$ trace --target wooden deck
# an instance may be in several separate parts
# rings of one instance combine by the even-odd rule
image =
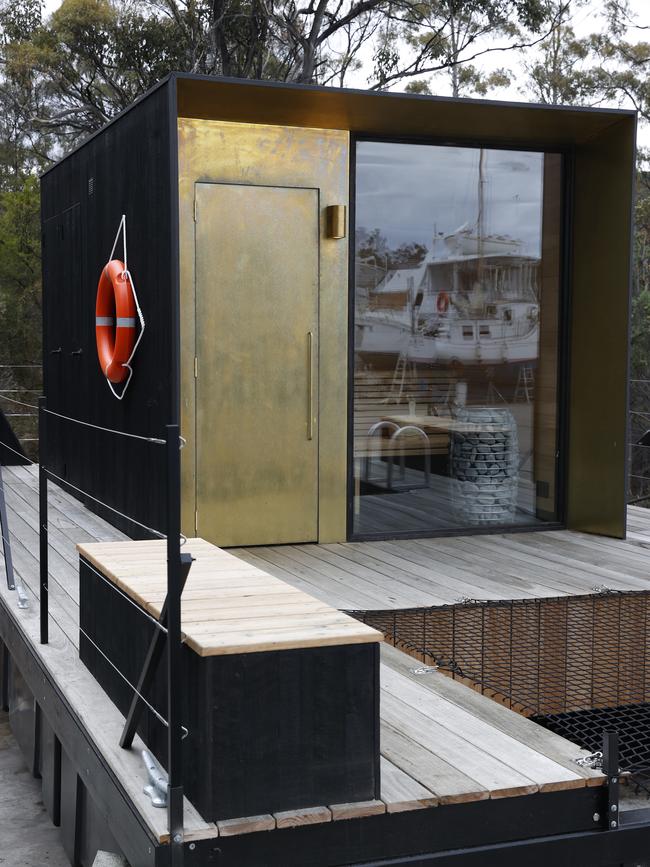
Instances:
[[[604,777],[574,763],[581,752],[576,746],[434,670],[421,671],[414,659],[383,645],[381,673],[382,792],[380,801],[363,804],[305,805],[305,810],[207,824],[186,801],[186,839],[225,835],[369,815],[602,784]],[[618,543],[565,534],[552,534],[559,547],[555,549],[549,533],[525,540],[511,537],[433,542],[313,546],[238,551],[238,555],[337,607],[375,607],[408,604],[434,604],[468,592],[484,596],[488,586],[507,596],[513,587],[532,595],[542,586],[550,593],[588,591],[594,582],[613,581],[612,575],[634,573],[631,586],[638,590],[650,531],[637,510],[632,511],[636,542]],[[141,790],[146,776],[136,747],[126,752],[117,746],[124,719],[78,659],[78,542],[118,541],[125,537],[55,486],[50,484],[50,645],[38,644],[38,486],[35,468],[4,468],[15,566],[32,602],[27,610],[18,610],[16,593],[8,591],[0,566],[0,597],[40,661],[86,726],[96,745],[155,836],[166,840],[166,811],[154,808]],[[552,583],[563,545],[584,552],[580,579],[561,576]],[[476,584],[484,566],[486,550],[492,552],[493,572]],[[549,573],[547,584],[530,578],[529,571]],[[500,551],[509,552],[508,571],[499,569]],[[459,580],[458,573],[476,575],[474,583]],[[509,574],[520,563],[522,575]],[[476,564],[470,572],[473,551]]]
[[[338,608],[363,610],[444,605],[465,599],[498,600],[588,594],[599,588],[627,591],[650,590],[650,510],[631,506],[628,510],[628,539],[619,540],[569,531],[543,531],[430,539],[382,541],[312,545],[291,545],[234,549],[238,556]]]
[[[398,489],[390,493],[365,494],[361,498],[359,514],[355,516],[355,532],[359,534],[379,534],[388,535],[399,532],[430,534],[433,526],[440,532],[456,531],[458,526],[452,489],[453,479],[433,472],[427,485],[423,471],[406,468],[403,480],[397,467],[393,476]],[[534,487],[525,480],[521,480],[518,491],[518,504],[513,521],[514,526],[532,527],[536,525],[543,526],[544,522],[534,516]],[[373,468],[373,477],[380,486],[386,485],[386,464],[381,467],[383,477]]]

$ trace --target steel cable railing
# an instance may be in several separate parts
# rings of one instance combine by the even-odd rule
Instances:
[[[188,732],[181,720],[180,685],[180,654],[182,646],[180,595],[182,591],[181,545],[186,541],[180,530],[180,450],[185,443],[176,424],[166,425],[164,437],[155,437],[119,430],[72,417],[47,408],[44,398],[40,398],[38,406],[8,395],[8,388],[0,397],[15,405],[35,410],[39,420],[39,442],[41,449],[41,461],[37,464],[14,447],[0,439],[0,445],[30,466],[38,466],[39,480],[39,533],[40,541],[39,566],[40,643],[49,643],[49,618],[59,625],[55,616],[49,609],[49,548],[48,481],[91,501],[158,539],[165,540],[167,549],[167,597],[165,607],[166,625],[150,615],[90,564],[84,561],[103,582],[142,613],[167,643],[167,675],[166,679],[167,711],[166,719],[96,643],[79,624],[80,632],[132,691],[135,705],[140,701],[168,731],[167,756],[168,790],[167,794],[168,822],[172,846],[175,850],[182,846],[183,834],[182,742]],[[95,430],[165,449],[166,506],[166,534],[145,524],[57,474],[45,464],[48,416],[88,430]],[[10,546],[9,532],[1,538]]]
[[[650,404],[650,380],[642,378],[634,377],[629,380],[630,386],[629,429],[628,445],[629,465],[627,501],[629,505],[642,504],[650,504],[650,441],[646,442],[647,433],[650,428],[650,411],[644,408]]]
[[[40,394],[40,390],[24,387],[20,387],[14,372],[19,369],[28,368],[40,371],[40,365],[13,365],[1,364],[0,373],[8,371],[3,377],[0,392],[0,408],[5,400],[10,410],[4,412],[5,419],[20,419],[21,436],[17,436],[11,427],[10,429],[15,438],[12,444],[2,441],[0,445],[6,450],[2,456],[6,461],[8,455],[15,456],[21,464],[32,464],[22,447],[25,442],[37,442],[37,437],[26,435],[25,421],[37,418],[37,408],[34,404],[18,399],[26,395]],[[19,608],[27,608],[30,602],[19,575],[14,568],[1,465],[0,467],[0,529],[7,585],[9,589],[17,592]],[[36,433],[28,429],[26,433]],[[24,412],[26,408],[31,412]]]

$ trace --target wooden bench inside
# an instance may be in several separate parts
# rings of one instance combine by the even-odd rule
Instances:
[[[412,434],[402,435],[398,443],[390,438],[391,430],[382,431],[370,437],[369,432],[373,425],[391,415],[407,415],[409,411],[409,401],[413,400],[423,413],[427,406],[444,417],[448,416],[455,381],[446,374],[424,368],[417,371],[409,370],[402,381],[397,382],[393,371],[356,371],[354,385],[354,453],[356,458],[373,457],[395,457],[403,454],[419,456],[424,454],[423,439]],[[447,455],[449,450],[449,431],[426,430],[430,455]]]

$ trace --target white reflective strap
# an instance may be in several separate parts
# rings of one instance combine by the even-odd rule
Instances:
[[[116,323],[114,317],[100,316],[96,316],[96,326],[112,326]]]
[[[136,317],[117,317],[117,328],[135,328],[136,324]]]

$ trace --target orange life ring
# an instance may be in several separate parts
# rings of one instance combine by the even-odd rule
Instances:
[[[126,366],[132,355],[136,338],[136,307],[133,289],[129,275],[122,260],[113,259],[106,264],[99,278],[96,303],[96,343],[99,362],[103,373],[110,382],[117,384],[122,382],[127,378],[128,370]]]
[[[437,309],[439,313],[444,314],[448,311],[450,300],[449,296],[447,292],[443,290],[444,291],[439,292],[437,298]]]

